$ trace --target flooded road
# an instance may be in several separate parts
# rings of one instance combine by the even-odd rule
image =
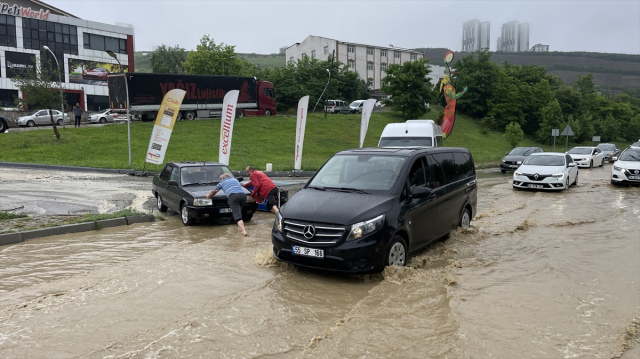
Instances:
[[[271,255],[270,233],[274,215],[258,212],[246,227],[250,237],[242,237],[233,225],[206,223],[192,227],[183,227],[176,213],[170,213],[166,221],[99,230],[95,233],[55,236],[0,248],[0,358],[616,358],[634,358],[638,355],[637,330],[640,319],[640,188],[612,187],[609,183],[611,164],[602,168],[580,169],[580,184],[565,192],[547,193],[512,190],[508,177],[495,171],[479,172],[478,211],[470,229],[455,231],[450,237],[413,256],[407,268],[388,267],[380,275],[348,276],[303,269],[275,262]]]

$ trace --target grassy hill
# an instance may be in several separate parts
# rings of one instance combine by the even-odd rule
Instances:
[[[588,73],[592,73],[596,84],[603,90],[618,94],[624,91],[640,92],[640,55],[617,54],[607,53],[583,52],[491,52],[491,58],[494,63],[501,64],[506,61],[513,64],[544,66],[549,74],[555,75],[570,83],[577,79],[579,75],[583,76]],[[414,50],[423,51],[426,58],[430,59],[432,63],[442,65],[445,53],[450,49],[442,48],[419,48]],[[456,52],[452,67],[455,67],[456,61],[470,54],[466,52]]]
[[[252,53],[248,54],[238,53],[237,56],[262,68],[273,68],[285,65],[285,54],[273,54],[265,55]],[[137,51],[134,53],[135,69],[136,72],[148,73],[152,72],[150,61],[152,51]]]

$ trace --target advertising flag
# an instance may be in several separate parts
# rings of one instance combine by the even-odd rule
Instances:
[[[160,106],[150,140],[146,156],[145,162],[156,164],[162,164],[177,116],[186,91],[179,89],[174,89],[166,93]]]
[[[221,124],[219,152],[219,162],[228,166],[230,154],[233,126],[236,112],[237,102],[239,94],[239,90],[230,90],[224,97],[223,102]]]
[[[295,155],[295,159],[294,170],[301,170],[301,160],[302,156],[303,146],[306,124],[307,113],[308,107],[309,97],[308,95],[303,97],[299,100],[297,112],[296,137]]]
[[[374,99],[367,99],[363,105],[362,115],[361,119],[360,140],[360,148],[362,148],[368,127],[370,116],[373,110],[376,100]]]

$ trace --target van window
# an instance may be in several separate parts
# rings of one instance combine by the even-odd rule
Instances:
[[[432,155],[436,162],[440,165],[441,169],[444,174],[444,180],[443,184],[447,184],[455,182],[459,179],[458,167],[456,164],[452,153],[437,153]]]
[[[455,162],[457,166],[457,170],[459,179],[463,179],[465,178],[472,177],[474,173],[474,167],[469,154],[465,153],[457,152],[453,153]]]
[[[435,189],[445,185],[446,184],[443,170],[441,164],[434,159],[434,157],[430,155],[431,156],[427,156],[428,165],[429,171],[432,176],[432,181],[430,184],[430,188]]]
[[[421,156],[420,158],[416,159],[409,172],[409,177],[408,175],[409,183],[412,190],[415,187],[426,187],[427,183],[427,169],[424,162],[424,160]]]
[[[417,147],[421,146],[426,147],[432,147],[432,137],[383,137],[380,141],[379,147]]]

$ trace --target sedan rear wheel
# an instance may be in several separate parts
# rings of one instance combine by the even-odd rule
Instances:
[[[182,222],[185,226],[189,226],[193,224],[193,220],[192,219],[189,215],[189,212],[187,207],[186,204],[182,204],[181,209],[181,218]]]
[[[62,119],[58,119],[56,123],[58,126],[62,126],[63,125],[63,121]]]

